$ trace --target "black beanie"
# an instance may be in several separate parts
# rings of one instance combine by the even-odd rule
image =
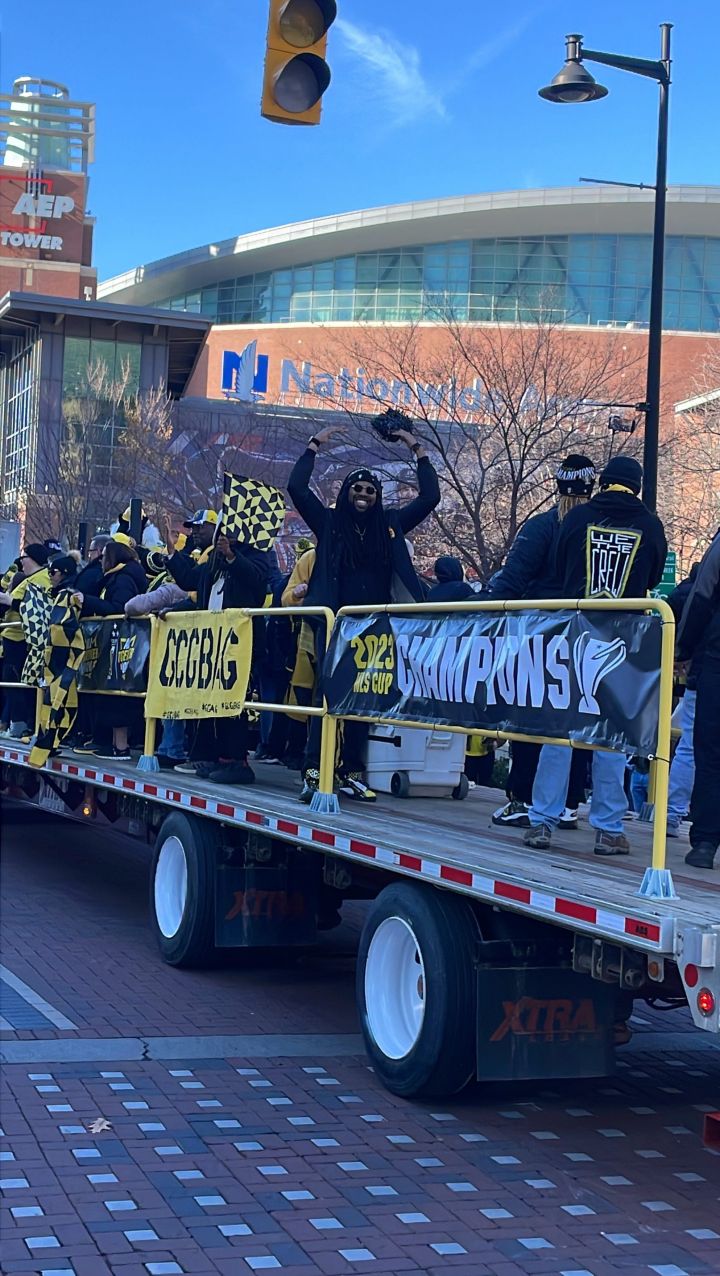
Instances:
[[[40,566],[45,565],[48,561],[50,554],[46,546],[40,543],[30,543],[24,547],[23,555],[29,557]]]
[[[635,458],[619,455],[608,461],[600,476],[600,488],[606,488],[612,485],[617,484],[630,489],[635,495],[639,495],[642,486],[643,472],[640,464]]]
[[[439,582],[456,581],[462,581],[464,577],[462,563],[457,557],[449,555],[445,555],[438,558],[434,565],[434,571],[436,578]]]
[[[592,492],[596,476],[596,471],[593,462],[586,456],[582,454],[570,454],[563,461],[556,473],[556,479],[560,495],[585,495],[589,496]]]

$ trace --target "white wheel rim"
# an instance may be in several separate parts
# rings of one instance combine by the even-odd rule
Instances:
[[[399,917],[392,917],[383,921],[375,932],[369,945],[365,973],[365,999],[369,1028],[375,1042],[382,1053],[390,1059],[400,1059],[409,1054],[419,1039],[425,1013],[426,980],[422,955],[415,936],[409,924]]]
[[[165,938],[173,938],[179,930],[186,907],[188,878],[186,855],[181,841],[175,836],[169,836],[163,844],[158,857],[154,885],[154,897],[155,913],[159,929]]]

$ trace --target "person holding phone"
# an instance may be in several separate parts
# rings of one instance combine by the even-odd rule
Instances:
[[[440,504],[439,479],[424,449],[410,430],[396,427],[390,441],[402,441],[417,460],[418,494],[407,505],[387,510],[383,505],[381,479],[365,466],[352,470],[344,479],[334,508],[327,507],[310,488],[317,453],[344,427],[333,424],[311,438],[306,449],[293,468],[288,483],[289,496],[317,539],[316,560],[305,597],[306,606],[325,606],[336,612],[344,606],[380,606],[395,602],[422,602],[425,594],[412,563],[405,538]],[[348,721],[345,725],[340,792],[361,801],[375,801],[375,795],[363,780],[368,724]],[[306,755],[302,801],[310,802],[319,782],[320,719],[312,718]],[[317,631],[318,657],[322,658]]]

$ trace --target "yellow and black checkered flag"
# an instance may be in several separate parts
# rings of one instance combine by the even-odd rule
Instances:
[[[45,650],[47,645],[51,610],[54,603],[46,589],[38,585],[28,584],[19,608],[25,640],[27,645],[27,654],[23,667],[21,681],[32,686],[40,686],[42,682],[45,662]]]
[[[277,489],[253,479],[225,472],[223,502],[221,520],[223,533],[231,540],[236,540],[264,551],[271,550],[282,528],[285,515],[285,502],[283,494]]]
[[[45,651],[44,686],[37,741],[27,760],[31,766],[42,767],[47,761],[52,750],[57,748],[74,723],[78,705],[77,674],[85,652],[84,636],[80,624],[80,608],[71,602],[72,590],[59,591],[50,615],[48,642]]]

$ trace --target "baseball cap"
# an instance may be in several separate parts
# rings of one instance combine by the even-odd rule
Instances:
[[[207,509],[196,510],[190,519],[183,521],[183,527],[190,528],[207,523],[217,526],[218,520],[218,515],[215,510]]]

